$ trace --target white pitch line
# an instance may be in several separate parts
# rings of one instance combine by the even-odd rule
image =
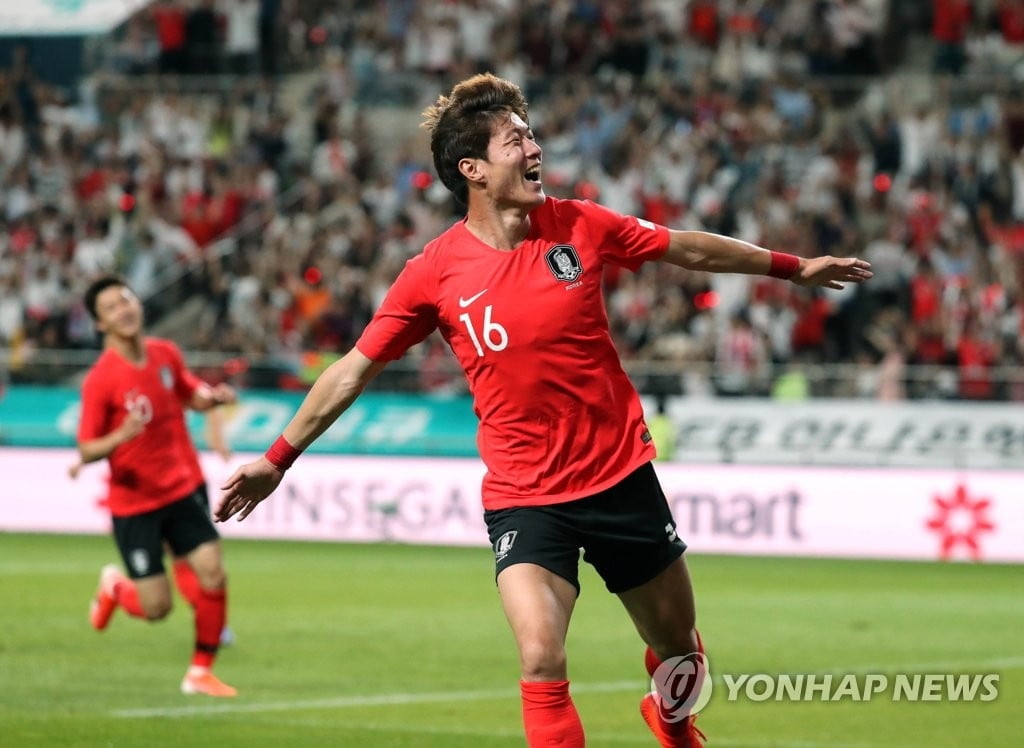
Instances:
[[[146,718],[203,716],[221,714],[294,711],[317,709],[341,709],[362,707],[481,701],[519,698],[519,689],[504,688],[486,690],[397,693],[304,700],[252,703],[226,702],[178,707],[160,707],[114,710],[110,716],[127,719]],[[814,672],[824,674],[925,672],[996,669],[1013,669],[1024,667],[1024,655],[972,661],[949,661],[912,664],[855,666]],[[647,686],[643,679],[573,684],[571,689],[574,694],[598,693],[641,692]],[[720,675],[714,677],[714,684],[721,685],[724,681]]]
[[[503,688],[503,689],[409,693],[398,693],[293,701],[254,703],[225,703],[180,707],[167,707],[115,710],[111,713],[113,717],[130,718],[201,716],[212,714],[239,713],[376,706],[383,706],[443,702],[465,702],[497,699],[518,698],[520,694],[519,689]],[[631,690],[643,691],[644,685],[642,680],[576,684],[572,689],[574,693],[620,692]]]

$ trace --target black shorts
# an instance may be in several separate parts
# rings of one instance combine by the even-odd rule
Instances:
[[[578,565],[580,548],[584,551],[583,559],[594,566],[610,592],[621,593],[650,581],[684,553],[687,545],[677,536],[671,512],[652,465],[648,462],[614,486],[590,497],[557,504],[533,507],[518,507],[485,511],[484,516],[496,560],[496,575],[509,566],[520,563],[536,564],[566,579],[579,590]]]
[[[210,515],[210,506],[207,486],[204,481],[191,495],[199,504],[203,509],[207,515]]]
[[[210,518],[205,500],[205,484],[188,495],[168,505],[147,513],[124,517],[113,517],[114,537],[129,576],[134,579],[149,577],[165,573],[163,558],[165,540],[175,556],[184,556],[203,543],[216,540],[219,536]]]

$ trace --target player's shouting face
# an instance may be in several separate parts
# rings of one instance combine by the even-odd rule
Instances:
[[[95,305],[97,321],[97,327],[103,334],[110,334],[123,338],[133,338],[141,332],[142,322],[142,307],[138,298],[129,288],[119,285],[113,285],[100,292],[97,296]]]
[[[542,149],[537,143],[528,124],[514,112],[506,119],[501,119],[496,122],[489,142],[486,162],[480,165],[486,175],[487,192],[497,205],[512,205],[529,209],[544,203],[545,195],[541,180]]]

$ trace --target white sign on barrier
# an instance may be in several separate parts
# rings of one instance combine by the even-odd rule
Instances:
[[[701,464],[726,463],[736,464],[843,465],[902,467],[1024,468],[1024,407],[1015,403],[930,402],[893,403],[858,400],[819,400],[797,403],[785,403],[753,398],[707,400],[677,397],[668,399],[667,413],[676,427],[675,459]],[[646,412],[653,412],[651,401]]]
[[[761,467],[659,463],[656,467],[682,537],[694,552],[833,557],[1024,562],[1024,471],[973,470]],[[486,546],[487,540],[479,498],[482,464],[474,459],[327,456],[307,454],[288,472],[278,491],[245,521],[219,525],[226,537],[292,539]],[[102,503],[107,472],[105,462],[87,467],[76,482],[65,471],[74,458],[73,451],[0,448],[0,474],[6,476],[0,502],[0,531],[106,533],[110,523]],[[214,505],[218,499],[217,486],[252,455],[238,455],[229,466],[208,454],[203,457]]]
[[[0,9],[0,36],[17,36],[32,35],[49,36],[67,34],[79,35],[108,33],[144,6],[151,0],[21,0],[4,4]]]

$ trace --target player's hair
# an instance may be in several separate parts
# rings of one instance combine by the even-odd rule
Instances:
[[[117,275],[111,274],[99,277],[92,282],[87,289],[83,297],[83,301],[86,308],[94,320],[98,319],[96,304],[98,295],[108,288],[116,286],[131,288],[124,278]]]
[[[435,168],[441,181],[463,205],[468,205],[468,184],[457,167],[462,158],[486,158],[488,145],[494,124],[513,112],[528,123],[527,103],[522,91],[516,84],[488,73],[473,76],[458,83],[448,95],[441,95],[433,105],[424,110],[422,126],[430,133],[432,151]]]

